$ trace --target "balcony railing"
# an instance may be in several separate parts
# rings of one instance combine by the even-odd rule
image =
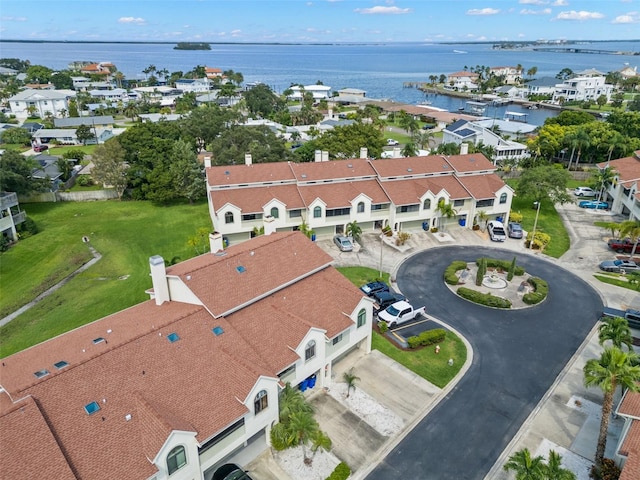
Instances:
[[[14,215],[13,216],[13,221],[15,225],[22,223],[26,220],[26,212],[20,212]]]
[[[4,192],[0,192],[0,209],[4,210],[13,206],[18,205],[18,198],[16,193]]]

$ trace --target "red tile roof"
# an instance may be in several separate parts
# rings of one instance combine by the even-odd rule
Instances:
[[[443,155],[431,155],[420,157],[410,157],[394,159],[383,159],[375,160],[371,162],[375,170],[382,179],[392,177],[412,177],[422,175],[433,175],[446,174],[450,175],[454,172],[451,164],[447,161],[447,157]]]
[[[375,177],[376,173],[367,159],[349,159],[345,160],[335,160],[324,162],[316,162],[290,163],[293,172],[299,182],[320,181],[322,180],[353,179],[361,177]]]
[[[470,175],[458,177],[459,181],[472,197],[479,200],[495,198],[497,192],[506,185],[504,182],[497,174],[488,174],[486,175]]]
[[[304,202],[296,185],[294,184],[283,185],[224,189],[216,190],[210,192],[212,202],[217,213],[225,205],[230,204],[240,208],[243,214],[258,213],[262,213],[266,204],[268,204],[271,200],[276,199],[283,203],[287,209],[300,209],[305,207]]]
[[[323,184],[303,185],[299,186],[299,191],[307,206],[318,198],[325,202],[327,208],[338,208],[351,206],[351,202],[362,193],[371,199],[373,204],[388,203],[389,199],[380,185],[377,180],[362,180],[353,182],[340,182]]]
[[[469,193],[464,189],[458,179],[452,176],[445,176],[441,177],[436,177],[422,178],[410,180],[395,180],[382,182],[383,187],[395,205],[406,205],[417,204],[421,202],[420,198],[428,191],[435,195],[439,195],[441,191],[445,190],[452,199],[464,199],[470,197]]]
[[[256,163],[249,165],[244,164],[240,165],[217,166],[206,169],[208,184],[213,186],[238,185],[269,182],[280,183],[288,181],[293,182],[295,177],[290,167],[288,162],[277,162],[273,163]]]
[[[457,173],[489,172],[493,172],[497,169],[482,153],[473,153],[475,154],[457,155],[448,156],[447,159],[448,163],[452,166]]]
[[[640,181],[640,151],[636,151],[633,156],[626,157],[606,162],[599,163],[598,167],[602,169],[609,166],[616,171],[620,182],[625,188],[629,188],[634,183]]]
[[[621,454],[627,457],[621,474],[618,480],[638,480],[640,473],[640,420],[634,420],[627,434],[623,444],[620,450]]]

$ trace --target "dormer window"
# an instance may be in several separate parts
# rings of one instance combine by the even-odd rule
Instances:
[[[167,456],[167,470],[169,475],[171,475],[181,468],[187,464],[186,456],[186,452],[184,446],[178,446],[173,449],[170,452]]]
[[[316,344],[315,340],[312,340],[307,343],[305,350],[305,361],[308,361],[314,358],[316,354]]]
[[[261,390],[256,396],[254,402],[254,413],[257,414],[264,410],[268,407],[268,395],[266,390]]]
[[[270,211],[270,215],[274,218],[279,218],[279,209],[276,207],[272,207]]]
[[[225,223],[227,224],[234,223],[234,217],[233,212],[226,212],[225,215]]]

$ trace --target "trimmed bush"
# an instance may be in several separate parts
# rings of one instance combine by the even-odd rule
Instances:
[[[508,272],[510,268],[512,262],[507,260],[503,260],[490,258],[486,258],[486,266],[489,268],[496,268]],[[514,271],[514,276],[522,276],[525,272],[524,268],[519,266],[515,266]],[[484,257],[476,259],[476,265],[479,266],[480,262]]]
[[[454,261],[449,265],[445,271],[444,276],[445,282],[450,285],[456,285],[459,283],[459,279],[457,275],[456,275],[458,271],[463,270],[467,268],[467,263],[463,261]]]
[[[530,277],[529,282],[533,287],[535,291],[528,293],[523,296],[523,300],[526,304],[531,305],[537,304],[544,300],[548,294],[548,286],[547,282],[537,277]]]
[[[389,329],[387,322],[383,321],[381,321],[377,323],[381,334],[385,334]]]
[[[485,294],[465,287],[461,287],[457,289],[457,294],[462,297],[475,303],[491,307],[507,309],[511,308],[511,302],[507,299],[495,296],[489,293]]]
[[[418,335],[407,338],[407,341],[409,348],[416,348],[420,346],[426,346],[442,342],[446,336],[446,330],[439,328],[441,329],[428,330],[423,332]]]
[[[346,480],[351,473],[351,471],[347,464],[342,462],[336,466],[334,470],[331,474],[326,480]]]
[[[477,272],[476,277],[476,286],[481,286],[483,280],[486,273],[487,266],[486,259],[484,258],[480,258],[479,260]]]
[[[516,263],[516,257],[514,257],[510,266],[507,276],[507,280],[510,281],[512,280],[515,273]]]

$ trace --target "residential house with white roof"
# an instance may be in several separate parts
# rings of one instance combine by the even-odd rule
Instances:
[[[295,100],[299,100],[303,98],[305,93],[309,92],[313,95],[313,99],[316,100],[328,99],[330,93],[331,87],[324,85],[309,85],[303,86],[295,85],[290,87],[292,94],[287,98]]]
[[[614,181],[608,188],[603,199],[610,203],[612,212],[626,216],[630,220],[640,221],[640,149],[632,155],[628,157],[621,158],[598,164],[598,168],[603,169],[609,167],[614,171]]]
[[[69,113],[69,100],[75,97],[75,92],[71,91],[51,90],[40,90],[28,89],[20,92],[8,99],[10,109],[12,114],[19,118],[25,118],[29,117],[31,112],[44,119],[49,113],[55,117],[61,117],[63,112]]]
[[[375,232],[388,225],[395,231],[416,231],[437,226],[439,218],[437,206],[440,201],[451,203],[457,212],[455,220],[471,229],[472,220],[481,209],[493,217],[508,218],[513,192],[495,173],[496,167],[481,154],[445,156],[441,155],[373,160],[367,159],[366,149],[362,149],[361,158],[328,161],[327,152],[317,152],[315,163],[254,163],[248,154],[244,165],[211,166],[211,159],[205,158],[208,192],[209,210],[214,227],[231,243],[249,240],[268,218],[271,226],[279,231],[297,230],[304,221],[317,235],[326,237],[345,232],[347,223],[357,221],[363,232]]]
[[[211,91],[211,81],[207,77],[200,79],[182,79],[176,80],[175,84],[175,88],[180,90],[184,93],[203,93]]]
[[[232,459],[249,444],[255,452],[268,448],[270,428],[278,421],[280,391],[286,385],[321,388],[330,382],[333,363],[354,348],[370,353],[373,303],[332,266],[333,259],[300,232],[271,233],[223,250],[221,234],[211,234],[211,252],[167,268],[161,256],[150,257],[151,285],[149,300],[66,333],[3,359],[0,381],[0,433],[3,447],[0,451],[3,478],[17,479],[43,477],[59,480],[145,479],[150,480],[211,480],[218,467]]]
[[[605,83],[605,76],[591,75],[579,76],[567,79],[561,83],[556,85],[552,100],[557,102],[561,97],[565,101],[596,101],[601,95],[605,95],[608,101],[610,100],[614,87],[613,85]]]
[[[543,77],[527,82],[527,97],[534,95],[539,95],[552,97],[556,90],[557,79],[553,77]]]

